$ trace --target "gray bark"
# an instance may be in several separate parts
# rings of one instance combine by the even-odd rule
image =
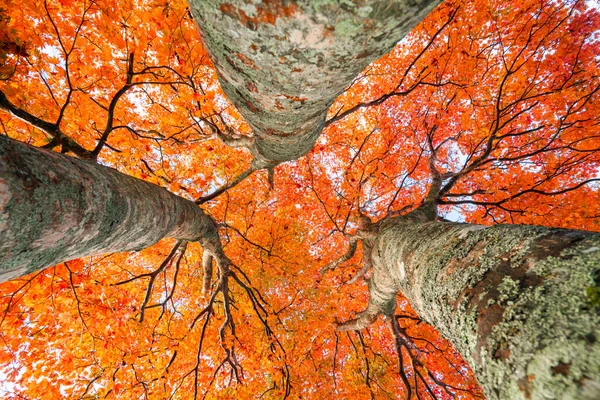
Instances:
[[[90,255],[141,249],[150,246],[165,237],[212,242],[211,251],[217,251],[220,246],[214,223],[195,203],[174,195],[160,187],[120,173],[114,169],[46,150],[34,148],[0,135],[0,282],[8,280],[68,260]]]
[[[475,225],[418,221],[405,217],[397,217],[383,223],[379,229],[373,251],[373,275],[370,286],[371,298],[368,311],[390,312],[393,308],[396,291],[402,292],[410,301],[419,316],[438,329],[455,347],[470,364],[489,399],[600,399],[600,304],[598,295],[600,282],[600,234],[529,226],[500,225],[489,227]]]
[[[189,0],[190,6],[218,73],[223,90],[254,130],[256,150],[252,152],[266,163],[277,163],[297,159],[310,151],[322,130],[328,108],[335,99],[369,63],[385,54],[438,4],[440,0],[384,0],[353,2],[342,0],[275,0],[262,2],[245,0]]]

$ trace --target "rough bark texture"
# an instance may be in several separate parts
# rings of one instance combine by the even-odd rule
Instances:
[[[600,283],[600,234],[527,226],[486,226],[432,222],[416,222],[399,217],[389,220],[381,226],[373,252],[374,273],[371,293],[375,301],[389,306],[392,289],[398,289],[408,298],[420,317],[436,327],[455,347],[472,366],[489,399],[600,399],[600,306],[597,295]]]
[[[162,188],[120,173],[113,169],[53,152],[34,148],[0,135],[0,281],[5,281],[63,261],[90,255],[139,249],[147,247],[166,237],[190,240],[211,241],[218,243],[218,236],[213,221],[194,203],[174,195]]]
[[[333,101],[369,63],[385,54],[438,4],[440,0],[378,0],[374,1],[322,0],[273,0],[263,1],[241,0],[188,0],[208,50],[217,69],[223,90],[253,128],[258,152],[264,160],[277,163],[297,159],[305,154],[311,149],[322,130],[328,108]]]

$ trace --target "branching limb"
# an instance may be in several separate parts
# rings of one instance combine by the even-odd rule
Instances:
[[[81,301],[78,295],[73,279],[73,272],[70,268],[67,262],[63,263],[69,274],[69,283],[75,299],[76,301],[78,314],[80,319],[82,323],[82,330],[84,327],[86,331],[91,332],[82,312],[81,305]]]
[[[420,85],[423,84],[428,84],[434,86],[442,86],[450,84],[457,85],[455,82],[448,82],[436,84],[424,82],[423,80],[426,76],[423,77],[418,81],[406,89],[402,90],[404,83],[410,72],[418,61],[434,43],[436,39],[441,33],[454,19],[458,10],[458,6],[451,14],[449,18],[436,32],[429,40],[425,47],[421,51],[412,61],[406,69],[399,82],[393,90],[377,99],[370,101],[356,104],[356,105],[342,112],[341,109],[331,118],[325,122],[324,128],[343,119],[349,115],[360,109],[378,105],[383,103],[390,98],[395,97],[408,95]],[[418,74],[421,76],[426,68],[425,68]]]
[[[79,399],[81,400],[92,397],[92,396],[86,396],[88,392],[92,389],[94,384],[97,380],[101,378],[106,370],[105,368],[102,368],[98,374],[88,381],[88,383],[85,388],[83,392],[80,396]],[[93,397],[97,397],[95,396],[93,396]]]
[[[403,355],[402,348],[405,346],[406,342],[401,335],[400,330],[401,329],[395,316],[388,316],[388,319],[390,326],[396,349],[398,361],[398,369],[400,376],[407,391],[406,396],[407,399],[410,400],[412,390],[411,385],[406,374],[405,370],[403,363]]]
[[[222,142],[233,148],[245,148],[249,150],[254,146],[254,140],[252,137],[242,136],[231,136],[224,134],[221,130],[217,130],[217,135]]]
[[[108,108],[108,114],[105,128],[95,148],[92,153],[93,159],[95,160],[106,143],[110,134],[113,130],[114,118],[115,109],[119,100],[132,86],[134,72],[133,68],[134,62],[134,54],[133,52],[129,54],[127,62],[126,82],[117,92],[113,97]]]
[[[236,338],[236,327],[231,312],[231,298],[229,292],[229,281],[228,279],[231,274],[229,267],[221,266],[221,278],[220,283],[224,301],[224,313],[225,319],[219,330],[219,334],[222,348],[225,352],[226,356],[223,362],[229,364],[232,373],[235,377],[237,382],[241,382],[243,377],[243,370],[237,359],[235,352],[235,348],[233,343],[233,339]],[[231,333],[232,340],[228,341],[227,338],[227,329]]]
[[[480,394],[476,393],[471,390],[458,387],[445,382],[428,368],[424,362],[425,360],[422,355],[422,351],[418,348],[414,342],[415,338],[409,335],[406,330],[399,325],[398,317],[406,318],[406,316],[392,315],[387,315],[388,324],[396,347],[400,376],[410,392],[411,386],[404,370],[403,358],[406,353],[412,364],[412,369],[415,375],[414,387],[416,392],[418,392],[418,387],[419,379],[424,386],[427,393],[434,399],[438,398],[434,393],[430,385],[431,381],[440,388],[451,398],[457,398],[456,392],[463,392],[477,398],[483,398]],[[446,358],[449,364],[455,367],[455,370],[464,378],[463,372],[458,369],[451,361]],[[430,379],[429,383],[426,378]]]
[[[326,273],[327,271],[336,269],[338,266],[352,258],[356,252],[357,248],[358,238],[354,237],[350,237],[349,244],[347,252],[342,256],[336,260],[328,264],[321,269],[320,274],[322,275]]]
[[[211,315],[214,314],[213,308],[213,304],[217,295],[220,290],[216,290],[211,297],[209,303],[197,316],[192,323],[191,328],[193,328],[196,322],[204,315],[206,315],[206,319],[202,327],[196,356],[196,363],[193,369],[187,374],[181,379],[183,379],[193,372],[194,375],[194,392],[193,399],[197,399],[198,394],[199,382],[199,370],[201,358],[203,344],[206,336],[206,330],[209,324],[211,319]]]
[[[442,186],[442,175],[438,169],[436,165],[437,157],[437,152],[433,145],[433,138],[437,127],[435,124],[429,131],[427,135],[427,144],[429,149],[429,153],[428,164],[430,172],[432,182],[429,190],[425,200],[427,202],[431,202],[435,203],[439,197]]]
[[[140,311],[140,322],[143,322],[146,308],[148,308],[148,303],[151,297],[156,277],[168,267],[179,251],[182,253],[179,257],[181,257],[186,248],[187,242],[183,241],[178,241],[169,254],[157,269],[151,272],[138,275],[124,281],[113,284],[115,286],[126,284],[138,279],[146,277],[150,278],[146,289],[146,293]],[[183,248],[182,252],[180,248]]]
[[[62,132],[58,124],[52,123],[41,119],[18,107],[9,101],[4,93],[0,90],[0,109],[8,112],[17,118],[42,131],[51,137],[53,139],[44,147],[49,148],[53,148],[58,146],[62,146],[62,153],[71,152],[83,159],[92,159],[92,152],[84,148]]]
[[[363,241],[363,267],[357,273],[354,277],[347,282],[347,284],[353,284],[364,277],[372,267],[372,261],[371,257],[372,251],[372,246],[366,244],[366,241]]]
[[[278,255],[273,253],[272,248],[268,248],[248,238],[248,235],[243,233],[239,229],[232,225],[224,223],[219,224],[219,228],[223,228],[230,229],[236,233],[246,242],[252,246],[266,253],[270,257],[274,257],[280,260],[285,263],[290,263],[291,261],[284,258]]]
[[[211,120],[211,117],[204,117],[199,119],[197,123],[199,129],[203,130],[199,123],[202,122],[208,126],[213,133],[213,135],[219,138],[225,144],[233,148],[245,148],[251,151],[254,146],[254,138],[252,137],[237,135],[233,131],[224,121],[220,114],[215,114],[213,117],[219,120],[223,125],[227,133],[224,132],[218,124]]]
[[[213,271],[213,257],[209,252],[205,251],[203,254],[202,262],[203,272],[202,296],[206,296],[210,292],[211,282]]]
[[[227,259],[221,259],[220,263],[214,253],[203,260],[217,259],[220,271],[218,284],[211,295],[208,305],[197,315],[192,323],[191,329],[201,317],[206,317],[202,329],[198,348],[196,365],[185,377],[194,374],[194,399],[199,396],[198,388],[199,384],[199,368],[203,343],[205,338],[205,333],[209,323],[211,315],[214,314],[213,306],[218,294],[222,294],[224,319],[219,329],[219,335],[220,345],[225,354],[215,369],[209,382],[209,388],[215,382],[219,371],[223,368],[229,367],[230,373],[230,380],[240,382],[243,378],[243,369],[236,353],[234,344],[237,339],[236,328],[232,315],[233,301],[230,290],[230,283],[235,282],[244,290],[250,300],[255,313],[263,326],[270,345],[271,352],[275,354],[279,353],[278,357],[284,364],[280,370],[283,378],[283,387],[285,387],[285,397],[290,396],[291,386],[289,379],[290,373],[285,354],[285,349],[274,333],[267,319],[270,314],[266,309],[264,300],[258,291],[248,283],[244,282],[234,271],[238,271],[248,280],[244,273]],[[206,249],[204,254],[210,254]],[[202,398],[206,398],[206,392]]]
[[[202,204],[211,200],[212,200],[232,188],[236,186],[249,176],[257,170],[253,167],[255,166],[251,166],[243,172],[228,183],[209,195],[201,197],[196,200],[196,204]]]
[[[351,331],[362,330],[368,327],[374,323],[382,312],[378,307],[370,302],[366,309],[363,312],[359,313],[356,319],[353,319],[343,323],[337,324],[339,325],[335,328],[339,331]]]
[[[23,298],[32,285],[32,282],[40,275],[45,272],[42,270],[27,279],[25,279],[23,284],[17,288],[9,295],[8,294],[2,297],[4,298],[8,297],[9,300],[3,311],[2,317],[0,320],[0,328],[2,328],[5,320],[14,306]],[[20,296],[16,297],[22,290],[23,292]]]
[[[173,277],[171,286],[170,291],[166,292],[166,296],[164,300],[158,303],[144,307],[147,309],[158,307],[162,307],[161,313],[158,318],[160,320],[163,316],[167,308],[167,304],[172,299],[176,289],[177,284],[177,280],[180,268],[181,261],[185,253],[187,246],[187,242],[183,242],[181,248],[180,248],[173,264],[175,264]],[[172,308],[175,308],[174,304]]]
[[[306,159],[308,167],[308,171],[310,178],[310,183],[309,187],[312,191],[319,202],[322,206],[324,211],[333,225],[337,231],[343,232],[343,229],[340,228],[334,218],[330,213],[325,202],[321,198],[318,193],[315,186],[315,179],[312,167],[309,156]]]
[[[262,324],[266,335],[271,343],[270,348],[271,352],[275,354],[278,350],[282,357],[279,358],[283,361],[283,366],[280,370],[282,374],[283,384],[285,388],[285,399],[291,394],[290,367],[286,359],[286,351],[278,337],[275,334],[269,324],[267,319],[268,313],[265,306],[268,306],[258,290],[251,286],[250,282],[247,284],[240,279],[235,273],[231,273],[231,276],[235,281],[247,294],[251,302],[257,317],[258,317]],[[243,272],[236,267],[244,276]]]

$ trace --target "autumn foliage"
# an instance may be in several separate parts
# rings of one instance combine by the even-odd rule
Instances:
[[[168,240],[136,253],[98,256],[68,262],[0,285],[0,393],[3,398],[275,398],[397,398],[408,393],[419,398],[483,398],[482,392],[465,362],[435,330],[420,320],[400,295],[397,314],[402,341],[395,340],[383,318],[363,332],[338,332],[334,327],[363,309],[368,297],[366,281],[349,282],[361,267],[361,247],[355,256],[333,271],[321,272],[323,267],[341,256],[362,212],[376,221],[390,214],[408,212],[423,202],[436,170],[442,177],[440,212],[445,219],[485,224],[505,223],[530,224],[600,231],[600,69],[598,65],[600,14],[585,1],[480,1],[443,3],[390,53],[366,68],[330,108],[326,128],[311,153],[301,159],[276,166],[272,186],[265,171],[256,172],[201,207],[219,223],[224,250],[234,263],[227,296],[217,291],[213,275],[208,292],[203,291],[202,247]],[[211,194],[248,169],[251,159],[247,151],[226,145],[216,133],[245,138],[253,133],[218,87],[216,75],[184,1],[23,1],[1,0],[0,15],[0,133],[11,138],[114,167],[124,173],[156,184],[192,201]]]

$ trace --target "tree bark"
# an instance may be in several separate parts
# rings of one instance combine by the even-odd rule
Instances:
[[[265,162],[276,163],[293,160],[308,153],[321,133],[328,109],[333,101],[369,63],[385,54],[438,4],[440,0],[372,0],[359,3],[339,0],[272,0],[261,2],[242,0],[189,0],[190,6],[217,71],[223,90],[254,130],[256,151]]]
[[[489,399],[600,399],[600,234],[595,233],[527,226],[501,225],[488,227],[476,225],[417,221],[403,216],[382,223],[373,250],[374,271],[370,287],[372,301],[370,307],[391,307],[397,289],[407,297],[418,314],[447,338],[470,364]]]
[[[114,169],[46,150],[35,148],[0,135],[0,281],[5,281],[71,259],[98,254],[143,249],[166,237],[181,239],[219,242],[214,223],[197,205],[190,201],[172,194],[160,187],[120,173]]]

